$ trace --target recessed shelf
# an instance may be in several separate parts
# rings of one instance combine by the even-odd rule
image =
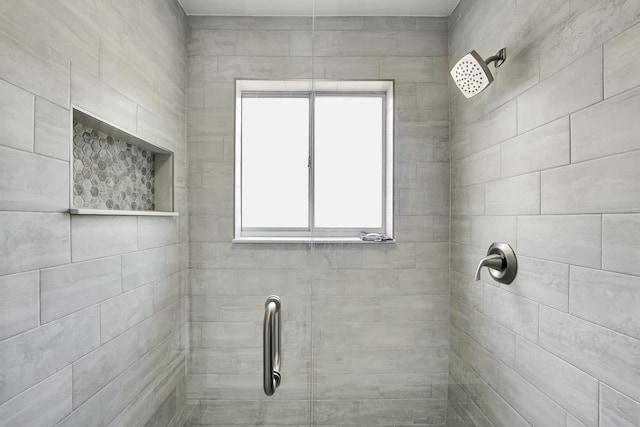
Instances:
[[[75,106],[72,110],[70,192],[71,196],[69,213],[76,215],[177,216],[174,210],[174,153],[156,145],[99,118]]]

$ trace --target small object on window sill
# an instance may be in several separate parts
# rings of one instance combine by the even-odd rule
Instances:
[[[361,232],[360,237],[362,241],[375,242],[380,242],[392,240],[392,238],[384,234],[376,233],[369,233]]]

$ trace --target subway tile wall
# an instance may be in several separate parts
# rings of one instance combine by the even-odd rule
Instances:
[[[505,46],[509,55],[506,63],[495,71],[495,83],[475,98],[467,100],[451,84],[451,168],[452,174],[450,351],[447,426],[631,426],[640,423],[640,313],[636,304],[640,299],[640,184],[639,71],[640,3],[636,1],[621,2],[549,0],[540,1],[502,0],[487,2],[463,0],[449,19],[449,46],[450,64],[473,48],[486,57]],[[519,275],[511,285],[500,285],[483,275],[483,282],[473,282],[475,264],[494,240],[511,244],[519,256]]]
[[[68,215],[71,135],[71,106],[76,106],[176,153],[176,192],[178,211],[186,212],[186,16],[174,0],[124,2],[52,0],[48,1],[4,1],[0,3],[0,156],[0,362],[0,426],[167,426],[182,426],[186,418],[185,349],[186,300],[187,214],[179,218],[72,217]]]
[[[313,38],[310,18],[269,18],[189,17],[188,56],[188,114],[190,233],[189,319],[191,346],[188,362],[187,390],[191,409],[188,425],[209,426],[234,425],[313,425],[340,426],[445,425],[449,315],[449,132],[447,70],[447,19],[402,17],[346,17],[316,18]],[[234,78],[290,79],[311,77],[333,79],[395,79],[396,130],[395,151],[395,183],[396,245],[324,244],[311,247],[303,244],[231,244],[233,227],[234,107]],[[283,300],[284,326],[283,384],[273,397],[266,398],[262,391],[262,323],[266,296],[277,293]]]

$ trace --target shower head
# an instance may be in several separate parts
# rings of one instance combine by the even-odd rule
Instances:
[[[506,49],[503,48],[495,55],[485,60],[474,50],[470,52],[458,61],[451,70],[450,73],[457,86],[466,98],[470,98],[478,94],[491,84],[494,79],[492,74],[488,67],[491,62],[495,62],[495,68],[500,67],[506,59]]]

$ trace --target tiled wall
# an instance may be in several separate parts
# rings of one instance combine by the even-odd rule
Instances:
[[[73,205],[78,208],[125,210],[155,210],[155,157],[153,153],[78,122],[74,120],[73,129]]]
[[[444,425],[448,342],[449,189],[447,36],[446,19],[386,18],[320,18],[315,21],[314,60],[312,56],[311,20],[304,18],[240,18],[190,17],[188,44],[188,114],[190,233],[191,352],[188,363],[188,392],[192,410],[189,425],[253,425],[259,423],[278,425]],[[395,204],[397,245],[324,244],[313,247],[290,244],[231,244],[233,219],[234,78],[311,78],[341,79],[396,79]],[[283,384],[273,397],[266,398],[262,392],[261,339],[265,298],[274,292],[283,298],[284,328]]]
[[[463,0],[449,20],[450,64],[473,48],[486,57],[506,46],[509,59],[496,73],[494,84],[474,99],[466,100],[451,86],[451,173],[452,185],[450,377],[448,426],[640,426],[640,234],[640,54],[640,1],[499,0],[488,2]],[[483,271],[483,282],[472,281],[475,266],[493,240],[512,244],[519,257],[519,275],[511,285],[498,285]]]
[[[68,216],[72,104],[176,153],[178,211],[186,208],[185,160],[186,17],[174,0],[130,1],[47,0],[49,1],[0,1],[0,239],[0,426],[97,426],[182,425],[185,399],[183,333],[179,325],[186,322],[183,296],[186,285],[187,215],[177,220],[172,218]]]

